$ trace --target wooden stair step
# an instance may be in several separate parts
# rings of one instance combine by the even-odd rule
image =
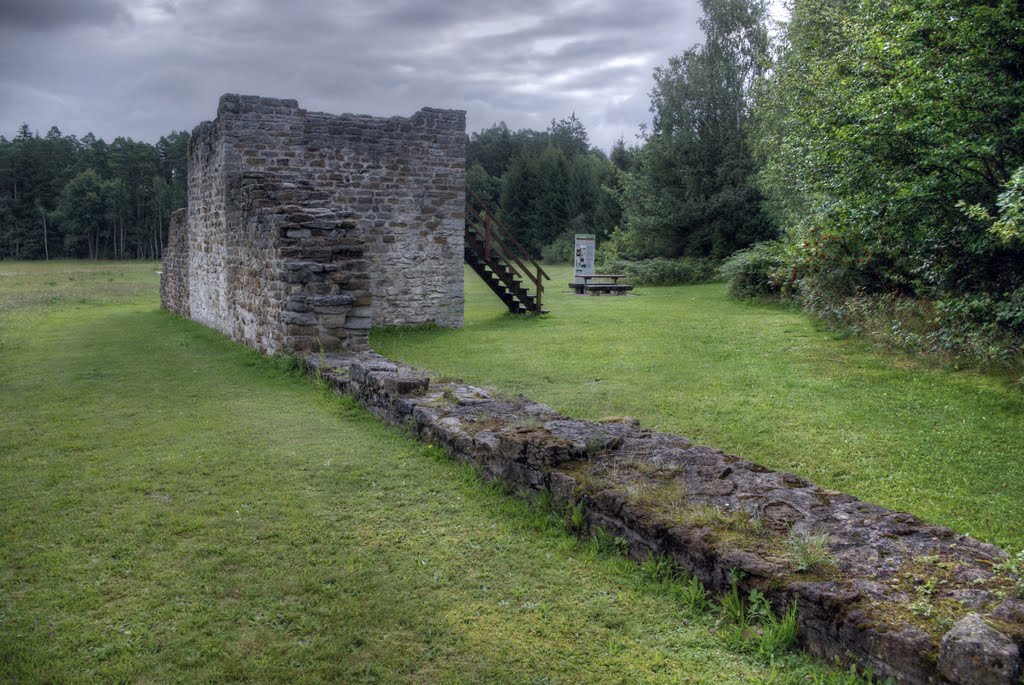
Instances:
[[[503,229],[490,211],[485,208],[478,210],[467,199],[467,215],[464,246],[464,259],[513,314],[523,314],[531,312],[544,313],[548,311],[540,307],[538,295],[530,292],[516,268],[507,259],[514,261],[520,270],[525,263],[536,266],[538,278],[548,278],[539,265],[524,252],[516,252],[522,248],[514,238],[502,233]],[[492,244],[488,247],[483,232],[487,235]]]

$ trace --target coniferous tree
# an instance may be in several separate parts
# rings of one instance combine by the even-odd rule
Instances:
[[[582,121],[573,113],[568,118],[552,119],[549,129],[540,132],[528,129],[512,132],[502,123],[472,135],[467,144],[467,187],[496,210],[504,225],[536,256],[547,246],[574,233],[596,233],[601,237],[610,234],[618,221],[619,213],[617,202],[606,186],[614,182],[614,166],[600,150],[590,149],[588,135]]]
[[[159,258],[171,211],[186,204],[186,190],[188,133],[176,131],[162,138],[156,146],[119,137],[111,145],[89,133],[80,140],[64,134],[55,126],[39,137],[28,124],[22,124],[13,140],[0,137],[0,258],[47,259],[52,257]],[[75,213],[79,208],[86,213],[80,216]]]
[[[705,42],[671,58],[667,66],[656,68],[651,108],[655,118],[643,145],[629,162],[620,193],[626,229],[634,234],[632,244],[642,247],[640,257],[688,255],[722,257],[772,235],[773,229],[761,207],[761,197],[755,182],[757,166],[750,149],[747,128],[751,107],[751,90],[762,69],[767,53],[766,5],[760,0],[702,0]],[[625,164],[624,151],[617,154]]]

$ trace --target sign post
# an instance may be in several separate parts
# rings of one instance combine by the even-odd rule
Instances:
[[[596,236],[593,234],[575,234],[574,263],[574,283],[581,284],[585,282],[581,275],[590,275],[594,273],[595,265],[595,258]]]

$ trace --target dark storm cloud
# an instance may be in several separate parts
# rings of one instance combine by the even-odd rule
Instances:
[[[376,15],[376,19],[382,24],[397,27],[404,27],[417,30],[440,27],[453,23],[470,8],[459,7],[457,3],[432,4],[425,3],[423,4],[405,4],[397,7],[385,8]]]
[[[650,119],[647,111],[652,69],[699,40],[697,0],[682,3],[665,0],[556,0],[415,2],[408,0],[289,0],[124,0],[120,5],[109,1],[0,0],[0,133],[10,136],[24,120],[43,131],[56,122],[65,132],[93,132],[108,139],[119,134],[152,141],[173,129],[189,128],[213,116],[220,93],[235,92],[294,98],[311,110],[409,115],[424,105],[466,109],[471,132],[501,120],[513,128],[542,128],[575,110],[586,126],[592,142],[607,149],[619,135],[631,142],[638,123]],[[53,33],[48,50],[39,51],[40,31]]]
[[[128,19],[130,15],[121,3],[110,0],[3,0],[0,4],[0,25],[38,30],[54,29],[79,24],[106,26]]]

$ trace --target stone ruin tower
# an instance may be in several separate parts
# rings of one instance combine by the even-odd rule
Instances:
[[[302,110],[295,101],[229,94],[221,97],[216,119],[194,128],[189,148],[188,207],[172,216],[161,281],[161,306],[266,352],[367,350],[369,326],[431,323],[452,327],[462,326],[465,205],[465,112],[425,108],[408,118],[326,114]]]

